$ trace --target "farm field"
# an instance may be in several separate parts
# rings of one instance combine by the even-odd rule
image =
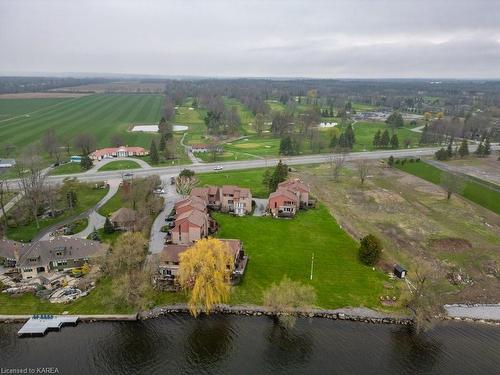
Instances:
[[[37,111],[43,108],[53,106],[57,104],[62,103],[72,99],[64,98],[45,98],[23,99],[3,98],[0,94],[0,121],[8,119],[13,117],[22,115],[26,115],[32,112]]]
[[[132,123],[157,123],[161,117],[163,102],[163,95],[89,95],[71,100],[66,99],[57,106],[42,108],[28,117],[24,117],[0,122],[0,139],[3,139],[16,146],[16,153],[20,154],[25,146],[41,139],[42,135],[49,129],[54,128],[59,137],[71,143],[76,135],[82,133],[89,133],[95,136],[98,148],[109,146],[110,137],[115,134],[120,134],[128,145],[134,145],[149,148],[153,134],[127,132],[128,128]],[[24,99],[28,108],[32,108],[37,104],[28,104],[33,100],[37,102],[41,99]],[[19,103],[11,107],[19,112]],[[3,111],[9,111],[8,105]]]
[[[105,165],[98,169],[98,171],[111,171],[127,169],[140,169],[141,167],[137,162],[129,160],[121,160],[117,161],[113,161],[106,164]]]
[[[126,81],[116,81],[118,82],[100,83],[82,85],[55,89],[51,91],[66,92],[77,92],[111,93],[158,93],[160,94],[164,92],[165,88],[165,84],[161,82]]]
[[[473,202],[482,206],[500,215],[500,191],[488,187],[487,183],[482,182],[471,178],[464,181],[462,189],[459,194]],[[416,176],[438,185],[441,183],[443,176],[446,172],[423,162],[417,163],[412,163],[406,162],[404,165],[400,164],[395,165],[398,169]]]
[[[384,284],[390,281],[387,275],[363,265],[359,262],[357,254],[358,244],[353,240],[340,228],[324,206],[299,213],[293,220],[279,220],[268,217],[234,217],[224,214],[213,215],[221,228],[216,235],[221,238],[238,238],[243,241],[245,252],[250,258],[243,281],[234,290],[230,301],[234,304],[262,304],[262,294],[273,282],[278,283],[285,275],[293,279],[313,286],[317,295],[317,305],[323,308],[337,308],[349,306],[360,306],[380,308],[379,295],[385,295]],[[311,259],[314,252],[314,264],[313,281],[310,280]],[[391,295],[397,295],[396,290],[391,290]]]
[[[498,269],[495,265],[500,261],[500,216],[459,196],[454,196],[448,202],[442,189],[434,184],[394,168],[386,168],[373,161],[370,168],[370,176],[361,187],[356,171],[350,167],[345,169],[339,182],[333,182],[331,175],[331,169],[328,165],[304,166],[298,167],[298,175],[310,185],[315,196],[326,205],[339,224],[356,239],[371,232],[380,238],[385,249],[379,266],[389,272],[395,262],[404,265],[409,271],[409,278],[413,280],[416,270],[426,273],[432,281],[433,290],[442,294],[444,303],[462,302],[481,303],[500,299],[500,290],[498,286]],[[449,274],[460,274],[462,278],[471,277],[473,284],[462,283],[452,284],[446,279]]]

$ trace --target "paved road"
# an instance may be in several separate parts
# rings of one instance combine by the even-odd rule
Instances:
[[[94,229],[99,229],[103,227],[105,222],[106,218],[98,213],[97,211],[118,192],[119,186],[121,180],[117,179],[108,181],[109,189],[106,195],[98,203],[91,211],[88,217],[88,225],[83,231],[73,235],[73,237],[82,238],[86,238],[92,233]]]
[[[185,132],[182,137],[180,141],[180,143],[184,148],[186,153],[190,159],[193,164],[199,164],[201,163],[199,159],[192,153],[189,146],[184,143],[185,136],[187,135],[187,132]]]
[[[23,195],[22,193],[18,193],[8,202],[5,204],[4,209],[6,213],[21,199]],[[4,217],[3,216],[3,212],[4,211],[0,210],[0,218]]]
[[[150,253],[155,254],[161,252],[164,246],[166,233],[161,232],[161,228],[166,224],[165,219],[171,211],[175,203],[180,197],[177,193],[175,189],[175,185],[170,185],[170,178],[162,180],[165,187],[165,193],[162,195],[165,200],[165,204],[164,208],[156,218],[152,226],[151,231],[149,245],[149,249]]]
[[[154,174],[158,174],[165,179],[170,176],[177,175],[182,168],[188,168],[197,172],[209,172],[224,173],[219,171],[214,171],[215,165],[222,165],[225,170],[233,170],[270,167],[276,165],[280,159],[290,165],[316,164],[329,162],[330,154],[299,156],[278,158],[237,161],[212,163],[204,163],[189,165],[166,167],[155,167],[145,170],[134,170],[133,174],[137,177],[142,177]],[[440,148],[434,147],[432,148],[423,148],[403,150],[384,150],[368,152],[357,152],[348,154],[345,160],[374,159],[388,158],[391,154],[395,157],[416,156],[425,156],[432,155]],[[111,172],[86,173],[52,176],[47,179],[53,182],[61,182],[64,178],[73,177],[83,181],[100,181],[121,178],[122,171],[109,171]]]
[[[488,181],[498,185],[500,185],[500,167],[498,171],[485,171],[475,167],[476,166],[468,166],[452,165],[442,162],[434,160],[427,160],[428,163],[437,167],[437,168],[456,173],[463,174],[478,178],[478,179]]]
[[[117,161],[133,161],[139,164],[142,169],[150,169],[152,168],[148,163],[143,160],[138,158],[128,157],[119,157],[115,158],[109,158],[101,160],[95,163],[93,167],[84,173],[87,174],[93,174],[98,173],[98,171],[98,169],[109,163]],[[99,173],[103,173],[104,172],[99,172]]]

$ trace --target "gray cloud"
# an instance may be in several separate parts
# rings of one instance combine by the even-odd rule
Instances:
[[[431,77],[500,78],[500,21],[500,2],[492,0],[419,0],[281,1],[193,1],[65,0],[0,0],[0,73],[58,72],[121,73],[179,75],[349,77]]]

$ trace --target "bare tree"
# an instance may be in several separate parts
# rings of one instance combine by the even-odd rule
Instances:
[[[198,181],[195,177],[182,176],[178,176],[176,179],[176,192],[184,197],[188,196],[191,192],[192,189],[197,185]]]
[[[9,186],[4,176],[4,174],[0,174],[0,208],[2,212],[3,221],[2,219],[4,229],[3,233],[7,233],[7,217],[5,208],[6,200],[5,202],[6,197],[9,192]]]
[[[81,151],[81,155],[85,156],[88,155],[95,149],[96,141],[94,136],[90,134],[82,133],[82,134],[77,135],[74,143],[75,147],[80,149]]]
[[[45,197],[44,192],[46,174],[43,168],[43,162],[39,155],[39,152],[35,149],[27,149],[24,154],[25,156],[16,163],[16,170],[19,180],[19,189],[23,192],[25,201],[26,201],[38,229],[39,228],[38,215],[38,210]]]
[[[41,141],[42,146],[44,150],[48,153],[50,158],[53,158],[54,154],[58,148],[58,142],[56,134],[54,129],[51,128],[46,131],[43,135]]]
[[[369,173],[370,168],[370,164],[368,160],[364,159],[360,159],[355,162],[357,172],[360,179],[361,185],[363,185],[365,180]]]
[[[453,193],[458,194],[462,191],[464,183],[463,178],[453,173],[443,172],[441,179],[441,186],[444,190],[448,201],[451,197]]]
[[[345,164],[346,158],[346,153],[344,152],[340,152],[338,153],[334,153],[329,156],[329,160],[331,167],[333,180],[337,182],[340,181],[341,172]]]

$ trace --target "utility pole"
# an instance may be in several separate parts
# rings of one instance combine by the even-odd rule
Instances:
[[[311,265],[310,280],[313,280],[313,276],[314,260],[314,253],[312,253]]]

